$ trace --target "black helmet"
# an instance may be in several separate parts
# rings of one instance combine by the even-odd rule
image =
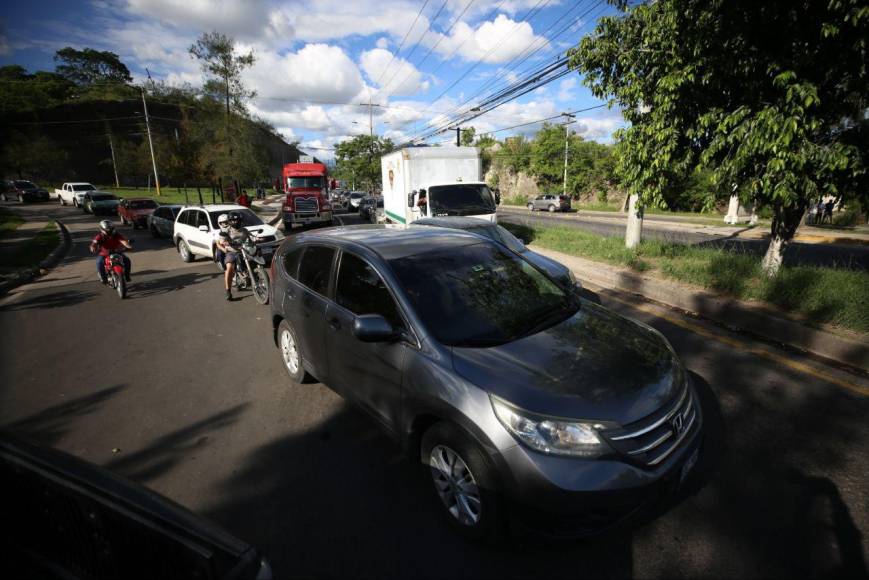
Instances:
[[[237,211],[231,211],[228,216],[228,220],[231,226],[235,228],[239,228],[243,221],[241,213]]]

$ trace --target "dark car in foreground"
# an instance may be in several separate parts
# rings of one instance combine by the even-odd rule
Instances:
[[[258,550],[210,522],[150,490],[78,458],[40,445],[7,431],[0,431],[0,478],[3,494],[3,516],[0,520],[0,539],[4,554],[0,561],[0,577],[11,579],[105,580],[112,579],[145,580],[157,579],[272,580],[271,569]]]
[[[536,266],[561,283],[564,288],[576,287],[578,283],[572,271],[561,263],[529,250],[522,241],[502,226],[476,218],[449,216],[451,217],[437,217],[420,219],[413,222],[413,226],[432,226],[463,230],[483,236],[502,244],[512,251],[522,255]]]
[[[9,201],[16,200],[22,203],[26,202],[41,201],[49,201],[49,195],[48,191],[27,180],[9,180],[3,181],[0,185],[0,200],[5,201]]]
[[[701,439],[701,412],[687,373],[668,342],[656,330],[579,298],[522,256],[480,236],[452,229],[366,225],[302,233],[284,241],[273,260],[272,317],[275,340],[285,368],[296,383],[315,377],[366,411],[427,467],[435,494],[452,526],[471,538],[499,537],[509,513],[530,524],[563,535],[586,535],[626,520],[678,489],[697,460]]]

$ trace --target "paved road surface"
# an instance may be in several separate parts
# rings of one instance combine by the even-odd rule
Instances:
[[[653,239],[685,244],[692,244],[726,248],[731,251],[744,252],[756,255],[763,255],[768,245],[768,240],[741,239],[713,233],[701,225],[694,227],[681,223],[675,224],[661,220],[657,220],[652,223],[646,222],[643,234],[645,239]],[[859,269],[869,269],[869,246],[829,244],[790,243],[785,249],[785,263],[789,265],[803,265],[846,266]],[[553,226],[577,228],[597,235],[623,237],[625,232],[625,224],[614,219],[602,219],[598,217],[583,217],[582,214],[558,215],[525,212],[499,208],[498,218],[502,221],[533,226]],[[735,232],[740,228],[732,228]]]
[[[294,385],[287,378],[271,340],[268,311],[248,295],[233,303],[225,302],[216,268],[205,260],[183,265],[170,245],[138,233],[130,298],[124,301],[96,282],[92,261],[84,249],[97,221],[68,208],[45,209],[69,224],[76,242],[70,255],[57,270],[0,303],[0,424],[128,476],[207,516],[264,550],[279,578],[431,578],[722,577],[866,575],[866,535],[869,530],[867,380],[623,296],[601,293],[602,303],[647,321],[664,333],[698,378],[707,424],[707,447],[691,490],[657,519],[631,532],[587,542],[496,548],[468,544],[452,534],[437,512],[424,477],[374,425],[321,384]]]

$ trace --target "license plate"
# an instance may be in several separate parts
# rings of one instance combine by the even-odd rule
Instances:
[[[693,468],[696,464],[699,456],[699,447],[692,452],[692,453],[683,465],[681,469],[679,480],[679,486],[681,487],[684,483]]]

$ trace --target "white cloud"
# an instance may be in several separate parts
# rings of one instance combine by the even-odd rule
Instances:
[[[308,44],[297,51],[282,55],[272,52],[261,52],[253,67],[244,73],[245,80],[258,91],[257,106],[262,109],[279,110],[284,109],[287,102],[300,101],[309,101],[316,104],[329,103],[347,103],[364,90],[365,86],[358,68],[341,47],[324,44]]]
[[[571,100],[575,97],[574,90],[578,84],[578,80],[576,76],[570,76],[561,81],[557,98],[560,101],[567,101]]]
[[[375,49],[363,52],[360,58],[361,67],[373,84],[379,84],[380,94],[410,95],[420,91],[426,91],[429,87],[429,81],[422,81],[422,75],[416,67],[403,58],[393,58],[393,54],[387,50],[376,48]]]
[[[456,52],[464,59],[470,61],[481,60],[486,63],[503,63],[515,58],[533,44],[534,48],[541,46],[548,46],[548,42],[542,37],[535,35],[530,23],[522,21],[517,22],[501,13],[494,20],[484,22],[474,29],[463,21],[454,26],[449,37],[439,33],[430,34],[425,41],[431,45],[437,44],[436,51],[444,57]]]
[[[389,46],[389,42],[388,38],[384,37],[380,37],[376,42],[376,47],[378,48],[385,49]]]
[[[585,139],[593,140],[607,143],[612,142],[612,133],[626,124],[623,118],[619,112],[615,111],[605,116],[599,117],[578,117],[574,126],[574,131]]]
[[[129,12],[142,16],[150,20],[155,19],[174,26],[183,26],[206,30],[216,30],[229,35],[244,38],[254,37],[263,31],[266,23],[271,23],[269,7],[265,0],[127,0],[126,4]]]

